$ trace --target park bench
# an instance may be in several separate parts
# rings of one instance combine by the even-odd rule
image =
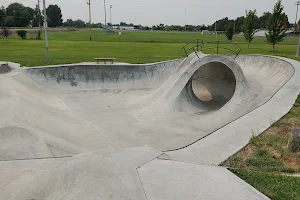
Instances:
[[[106,63],[106,61],[111,61],[113,65],[115,59],[116,61],[116,58],[95,58],[93,59],[97,60],[97,65],[99,62],[100,61],[104,61],[105,65]]]

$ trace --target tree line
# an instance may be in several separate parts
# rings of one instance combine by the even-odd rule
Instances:
[[[287,29],[292,27],[295,25],[289,24],[288,17],[283,11],[282,0],[278,0],[273,8],[272,13],[266,11],[262,16],[258,17],[255,10],[247,10],[245,16],[238,17],[234,20],[229,20],[227,17],[217,21],[210,26],[202,25],[193,26],[193,25],[178,26],[174,25],[169,26],[167,25],[161,24],[151,27],[138,25],[141,29],[148,30],[181,31],[200,31],[204,30],[217,31],[225,31],[225,34],[228,40],[232,40],[234,33],[238,33],[242,32],[249,47],[254,38],[254,35],[257,29],[267,29],[266,36],[267,40],[273,47],[273,52],[275,49],[275,45],[279,42],[281,42],[286,35]],[[6,9],[3,5],[0,9],[0,23],[1,27],[29,27],[27,26],[37,27],[42,26],[43,20],[43,15],[37,4],[35,9],[30,8],[18,3],[12,3]],[[87,27],[87,23],[81,20],[75,20],[69,19],[63,24],[61,8],[57,5],[50,5],[46,8],[47,16],[47,22],[49,27],[57,27],[59,26],[80,28]],[[10,31],[2,28],[0,34],[5,37],[10,34]],[[22,39],[26,39],[26,31],[19,31],[18,33]],[[134,26],[132,23],[128,24],[124,22],[113,26]],[[92,24],[92,27],[102,27],[101,23],[96,24]],[[38,39],[40,39],[40,30],[38,34]]]
[[[3,5],[0,9],[0,26],[11,27],[26,27],[30,26],[34,27],[38,27],[43,24],[43,12],[39,9],[38,4],[34,9],[23,5],[19,3],[12,3],[6,9]],[[228,17],[218,20],[212,25],[187,25],[183,26],[177,25],[168,25],[162,24],[151,26],[153,27],[138,25],[143,30],[149,30],[172,31],[201,31],[205,30],[214,31],[225,31],[230,28],[233,28],[233,33],[238,33],[243,32],[243,25],[245,20],[245,16],[241,16],[234,19],[229,19]],[[64,27],[83,28],[88,27],[88,23],[83,21],[79,19],[77,20],[68,19],[63,23],[62,17],[62,13],[61,8],[57,5],[49,5],[46,10],[48,19],[48,27],[57,27],[61,26]],[[270,12],[265,12],[259,17],[255,14],[253,20],[254,20],[253,25],[255,29],[267,29],[267,24],[271,14]],[[114,26],[134,26],[133,23],[120,22],[119,24],[114,24]],[[92,26],[94,28],[103,26],[101,23],[93,23]],[[287,27],[291,28],[294,24],[289,24],[287,20]]]
[[[22,4],[18,3],[12,3],[6,8],[3,6],[1,6],[0,11],[0,26],[5,27],[37,27],[42,26],[44,18],[42,13],[38,6],[37,6],[33,9],[34,8],[27,7]],[[63,21],[62,18],[62,13],[60,8],[56,5],[49,5],[46,9],[48,26],[51,27],[56,27],[61,26]]]

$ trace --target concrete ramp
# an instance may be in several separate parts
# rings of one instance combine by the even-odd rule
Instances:
[[[238,187],[237,192],[228,199],[245,199],[243,195],[253,199],[268,199],[223,168],[211,168],[205,165],[217,165],[246,145],[253,133],[260,133],[289,111],[300,91],[298,62],[281,58],[257,55],[248,55],[235,57],[219,55],[205,55],[200,52],[191,54],[188,58],[158,63],[139,65],[121,64],[105,65],[90,63],[28,68],[21,68],[11,62],[0,71],[0,137],[1,141],[0,156],[0,171],[5,179],[0,181],[0,199],[20,199],[23,195],[30,199],[99,199],[180,199],[220,199],[231,194],[228,190]],[[204,184],[202,177],[207,180],[206,173],[212,174],[210,184],[223,183],[226,178],[232,182],[228,185],[218,184],[215,188],[209,185],[203,190],[193,190],[188,196],[187,183]],[[178,185],[171,184],[167,190],[159,190],[166,183],[182,173],[186,175],[178,179]],[[213,188],[221,195],[216,195],[209,193]],[[198,173],[197,178],[190,179],[193,173]],[[18,193],[14,193],[16,187],[20,188]],[[170,193],[175,189],[179,193]],[[190,168],[192,173],[186,173]],[[160,183],[160,176],[164,181]],[[97,183],[91,187],[86,186]],[[4,174],[16,174],[10,176]]]

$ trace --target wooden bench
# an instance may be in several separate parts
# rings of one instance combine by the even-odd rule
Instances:
[[[106,63],[106,61],[111,61],[113,65],[115,59],[116,61],[116,58],[95,58],[93,59],[97,60],[97,64],[98,64],[100,59],[100,61],[104,61],[105,65]]]

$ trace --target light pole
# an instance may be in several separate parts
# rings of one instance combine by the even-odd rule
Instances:
[[[185,33],[187,30],[187,11],[185,7]]]
[[[112,5],[110,5],[110,23],[112,27]]]
[[[38,9],[38,13],[39,17],[38,15],[39,19],[38,21],[39,25],[39,29],[41,33],[42,32],[41,21],[41,15],[40,4],[40,0],[38,0],[38,5],[37,3]]]
[[[47,20],[46,7],[45,0],[43,0],[43,4],[44,16],[44,23],[45,37],[45,41],[46,45],[45,43],[46,55],[46,63],[49,64],[49,59],[48,44],[48,35],[47,28],[48,30]]]
[[[92,33],[91,20],[91,1],[89,0],[88,1],[87,3],[89,7],[89,22],[90,36],[90,41],[92,41]]]
[[[298,12],[298,6],[300,5],[300,1],[297,1],[295,5],[297,6],[296,13],[296,14],[295,22],[294,33],[296,37],[297,24]]]
[[[215,29],[216,39],[218,39],[217,34],[217,20],[215,23]]]
[[[106,0],[104,0],[104,5],[105,19],[105,28],[107,24],[106,13]]]
[[[297,1],[296,4],[297,8],[296,13],[295,26],[295,30],[294,31],[296,36],[297,22],[298,12],[298,8],[300,4],[300,1]],[[299,58],[300,54],[300,32],[299,34],[299,38],[297,51],[296,56],[298,56]]]
[[[234,19],[234,35],[236,31],[236,23]]]

